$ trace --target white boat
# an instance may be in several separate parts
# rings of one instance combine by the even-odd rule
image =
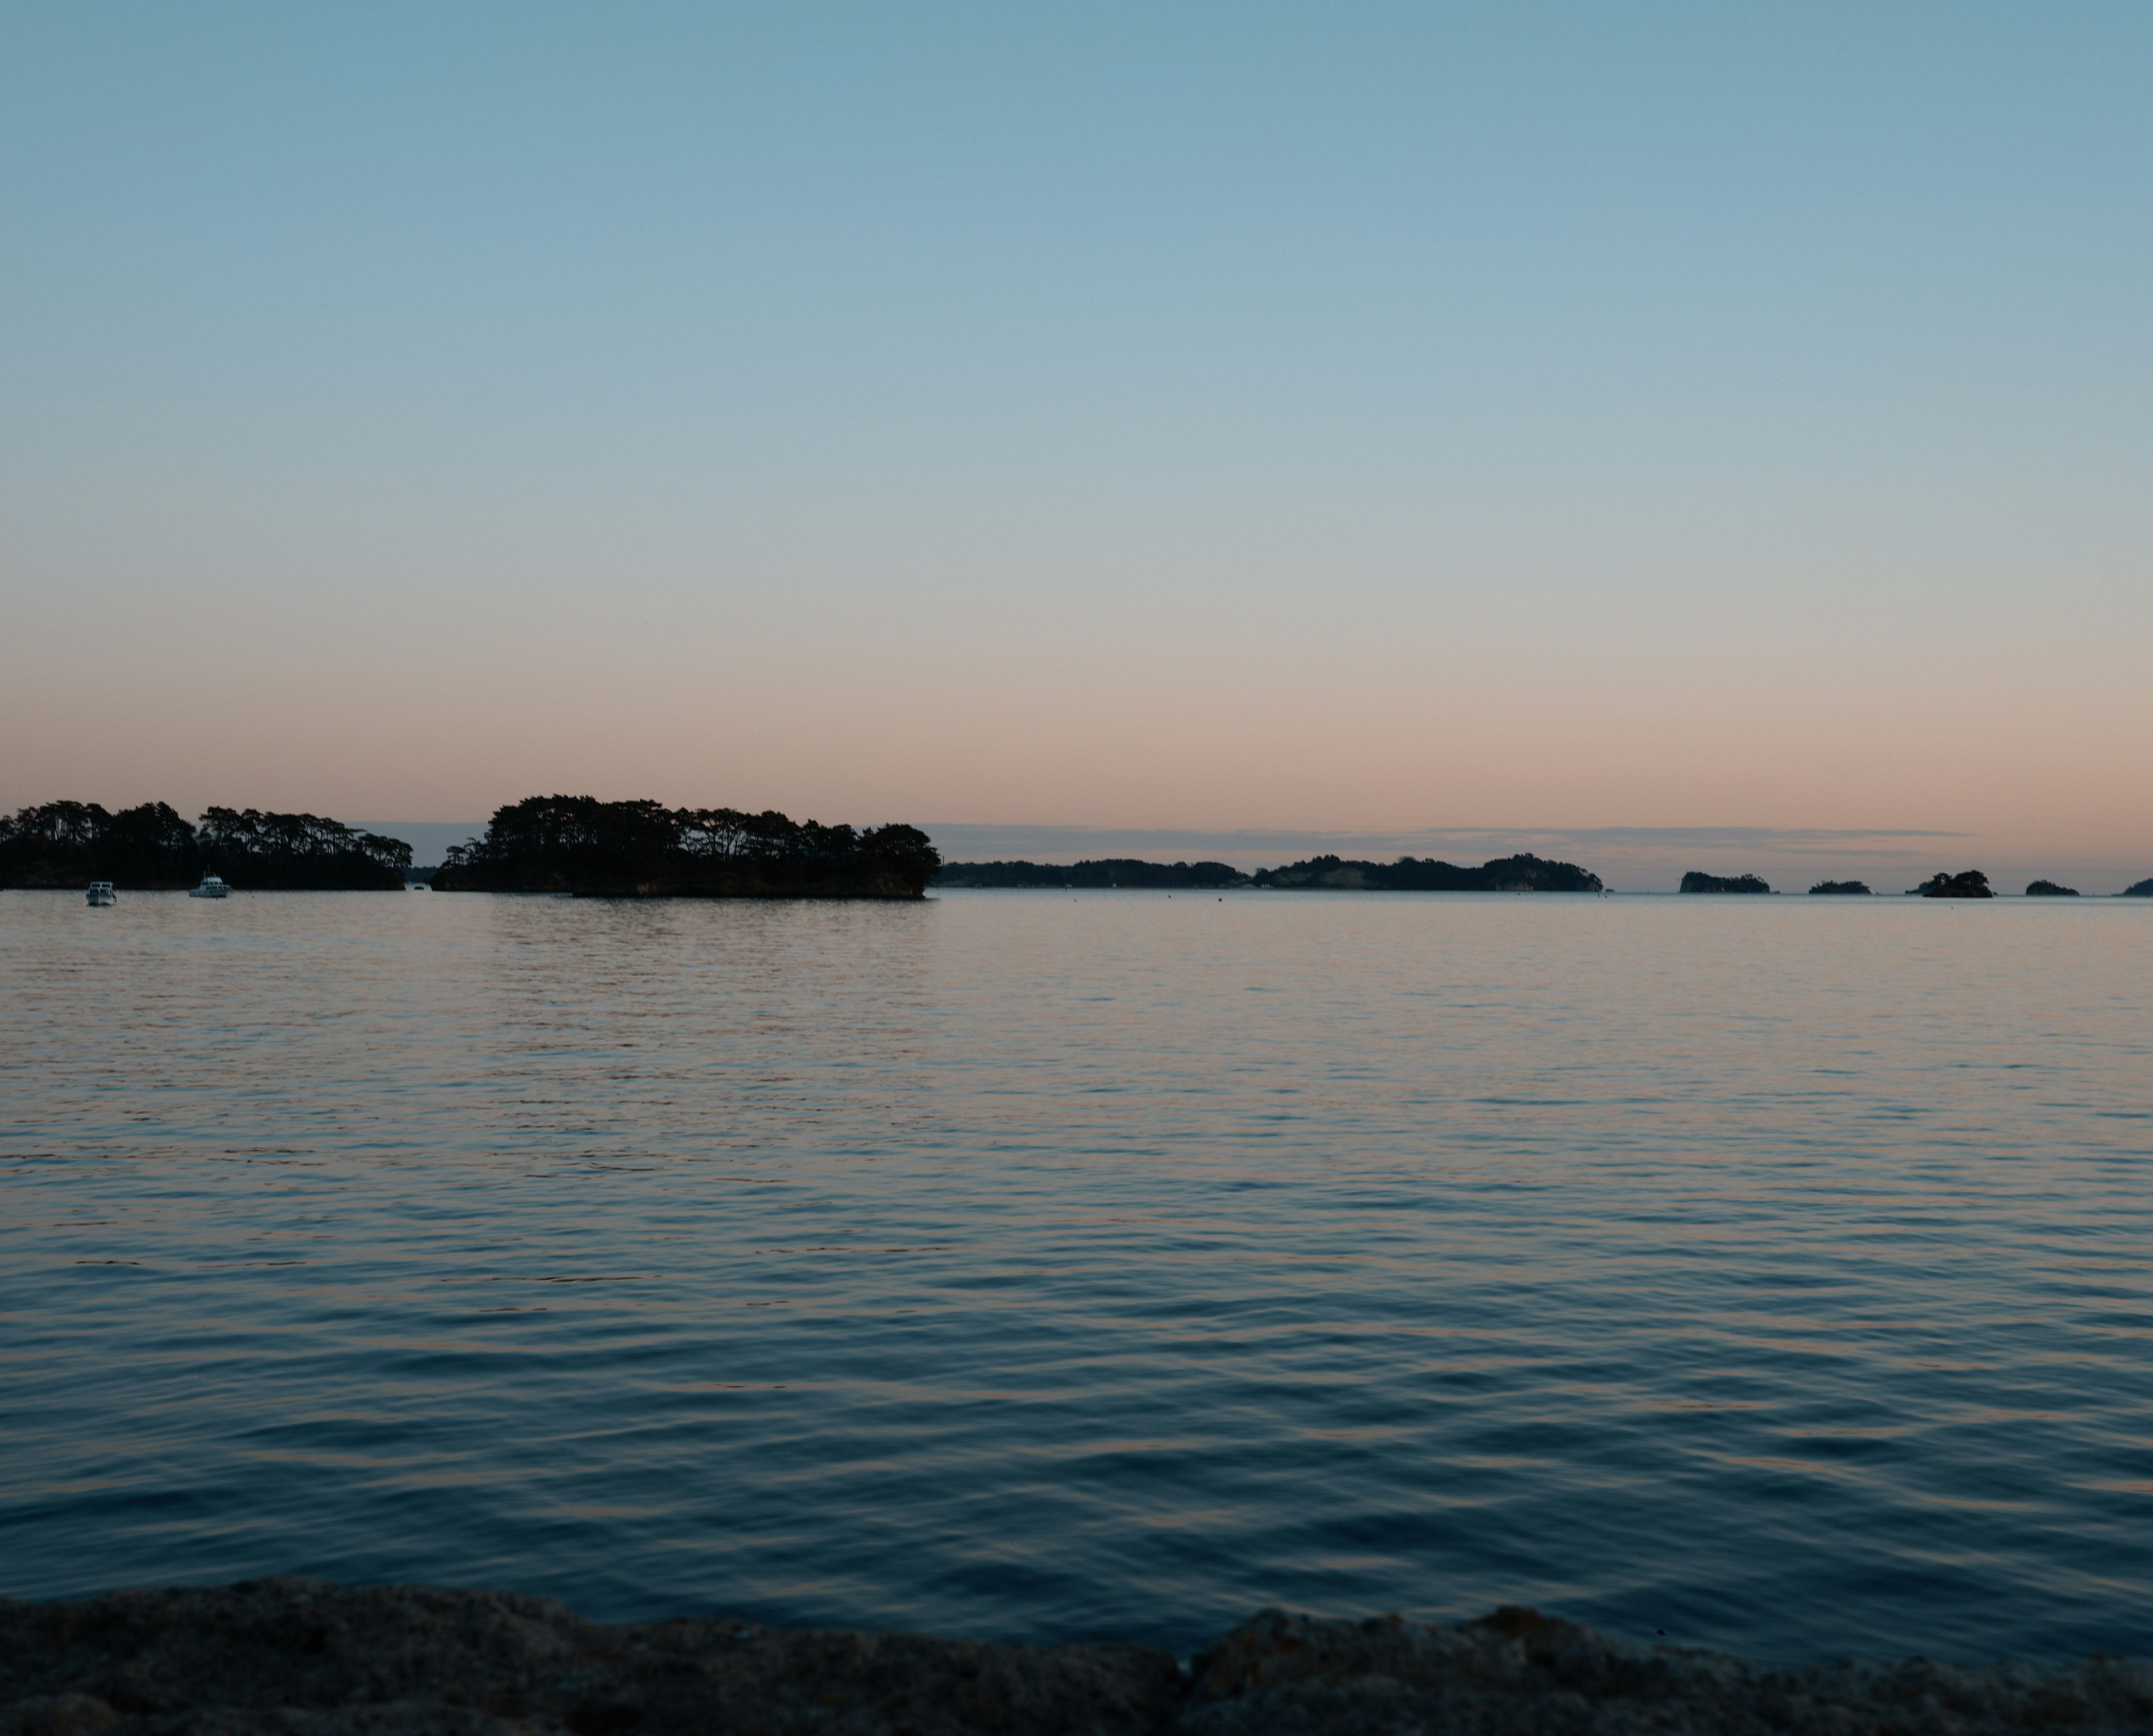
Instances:
[[[87,905],[94,907],[113,906],[118,902],[112,882],[99,881],[89,883],[87,891]]]
[[[190,892],[190,897],[221,899],[228,896],[230,887],[216,874],[206,874],[200,885]]]

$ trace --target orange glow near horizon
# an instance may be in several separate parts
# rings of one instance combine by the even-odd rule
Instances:
[[[493,29],[471,20],[415,43],[392,17],[293,18],[269,35],[145,18],[118,33],[55,15],[0,68],[0,128],[23,168],[6,300],[8,459],[0,479],[0,801],[168,799],[460,822],[533,792],[640,795],[842,819],[1325,833],[1627,826],[1896,829],[1962,835],[1975,860],[2153,874],[2153,548],[2147,517],[2148,106],[2117,40],[2008,16],[1958,19],[1947,64],[1927,23],[1758,15],[1706,28],[1574,11],[1563,28],[1399,15],[1384,42],[1314,16],[851,22],[844,33],[702,14],[527,23],[527,84],[499,79]]]

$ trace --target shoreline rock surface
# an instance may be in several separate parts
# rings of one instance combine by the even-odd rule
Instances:
[[[1939,1736],[2075,1735],[2153,1730],[2153,1667],[2101,1657],[2071,1665],[1960,1667],[1918,1660],[1774,1667],[1694,1647],[1636,1645],[1515,1607],[1455,1627],[1383,1618],[1331,1621],[1268,1610],[1230,1630],[1183,1667],[1167,1652],[1137,1644],[1009,1645],[903,1634],[778,1629],[717,1616],[616,1625],[587,1621],[558,1602],[505,1593],[272,1578],[221,1587],[145,1589],[52,1604],[0,1600],[0,1735],[263,1736],[635,1736],[677,1732],[854,1736],[1368,1736],[1454,1731],[1466,1736],[1624,1736],[1644,1732],[1754,1736]]]

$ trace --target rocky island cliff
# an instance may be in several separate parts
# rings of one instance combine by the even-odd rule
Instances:
[[[501,1593],[276,1579],[214,1588],[142,1590],[46,1605],[0,1599],[0,1736],[1397,1736],[1445,1731],[1468,1736],[2083,1736],[2153,1728],[2153,1668],[2112,1658],[2044,1667],[1852,1662],[1775,1667],[1684,1646],[1633,1644],[1516,1607],[1458,1627],[1261,1612],[1209,1644],[1184,1667],[1166,1651],[1139,1644],[1012,1645],[901,1634],[776,1629],[716,1614],[616,1626],[585,1620],[557,1602]]]

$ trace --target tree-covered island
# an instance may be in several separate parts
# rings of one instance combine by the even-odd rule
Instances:
[[[781,897],[920,899],[941,862],[927,834],[908,825],[888,825],[864,830],[793,820],[773,810],[753,815],[730,809],[670,809],[654,800],[603,801],[587,796],[531,797],[496,810],[483,837],[450,850],[430,882],[436,891],[570,892],[591,896]]]
[[[1678,891],[1686,894],[1738,894],[1758,895],[1769,894],[1772,889],[1765,881],[1751,872],[1735,876],[1716,876],[1697,870],[1684,874]]]
[[[1957,874],[1940,871],[1921,886],[1911,890],[1911,894],[1929,898],[1971,899],[1987,899],[1995,896],[1985,873],[1977,870],[1967,870]]]
[[[176,889],[195,886],[205,874],[218,874],[236,890],[401,891],[411,858],[410,846],[399,840],[361,831],[320,815],[211,807],[193,825],[164,802],[148,803],[115,812],[93,802],[54,801],[0,816],[0,885],[13,888],[79,888],[104,880],[124,890]]]
[[[398,890],[415,877],[441,891],[575,893],[581,896],[919,899],[930,888],[1601,892],[1600,876],[1580,866],[1522,853],[1471,867],[1406,855],[1387,864],[1326,855],[1250,873],[1219,861],[1160,863],[1117,857],[1063,865],[1021,860],[944,864],[926,832],[903,824],[862,830],[726,809],[670,809],[658,802],[559,795],[531,798],[496,810],[482,837],[451,850],[439,870],[413,870],[409,844],[312,814],[211,807],[194,823],[161,801],[111,811],[99,804],[61,799],[0,815],[0,888],[76,889],[104,880],[124,890],[181,890],[214,873],[239,891]],[[1910,894],[1950,899],[1994,896],[1983,873],[1937,874]],[[1723,878],[1694,871],[1682,876],[1684,893],[1769,893],[1770,886],[1753,873]],[[1871,890],[1860,881],[1824,881],[1809,889],[1821,895],[1865,895]],[[2077,897],[2074,889],[2038,880],[2026,888],[2028,897]],[[2153,899],[2153,879],[2145,879],[2116,896]]]
[[[1599,876],[1574,864],[1545,860],[1526,852],[1470,867],[1406,855],[1390,864],[1346,860],[1329,854],[1251,876],[1251,884],[1261,887],[1305,890],[1600,893],[1604,888]]]

